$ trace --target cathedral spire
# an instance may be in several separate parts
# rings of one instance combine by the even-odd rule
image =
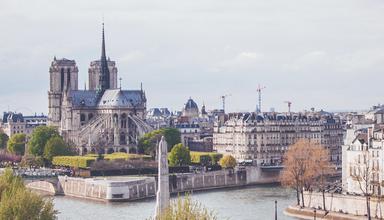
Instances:
[[[105,42],[104,23],[102,23],[102,47],[100,63],[101,63],[101,69],[99,81],[99,92],[102,93],[107,89],[111,88],[110,87],[110,75],[108,65],[107,56],[106,58]]]

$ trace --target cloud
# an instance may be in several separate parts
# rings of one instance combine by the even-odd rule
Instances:
[[[384,71],[383,62],[384,64],[384,51],[379,49],[375,49],[371,50],[367,49],[361,50],[351,51],[347,53],[329,52],[318,50],[309,52],[301,56],[296,57],[289,63],[285,65],[286,70],[299,73],[301,72],[306,73],[320,73],[323,75],[336,75],[355,74],[359,75],[365,72],[371,72]]]
[[[305,54],[295,59],[290,63],[286,65],[286,68],[291,71],[304,71],[321,68],[322,69],[326,67],[327,66],[331,65],[331,62],[332,58],[330,58],[328,53],[324,51],[318,51],[312,51]]]
[[[217,64],[210,68],[209,69],[210,72],[235,71],[235,70],[248,69],[252,69],[257,67],[263,60],[265,56],[261,53],[247,51],[243,51],[238,53],[230,58],[217,62]]]

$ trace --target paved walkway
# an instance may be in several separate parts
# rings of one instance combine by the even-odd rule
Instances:
[[[316,210],[316,220],[365,220],[368,218],[364,216],[357,216],[348,214],[344,214],[335,212],[330,212],[327,214],[322,210]],[[311,220],[314,219],[314,209],[306,208],[301,208],[298,206],[289,206],[289,207],[285,209],[284,214],[294,217]]]

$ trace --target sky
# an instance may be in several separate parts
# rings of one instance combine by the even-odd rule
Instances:
[[[217,109],[222,107],[220,96],[230,94],[226,100],[226,111],[254,111],[257,104],[257,85],[265,86],[262,95],[262,110],[288,111],[286,101],[292,101],[292,111],[308,110],[312,107],[331,111],[357,109],[366,109],[373,105],[384,102],[384,1],[380,0],[198,0],[112,0],[108,1],[84,0],[68,0],[64,1],[48,0],[0,0],[0,111],[17,111],[25,114],[44,113],[48,112],[49,67],[54,57],[74,59],[79,69],[79,86],[82,90],[87,80],[89,62],[99,59],[101,51],[101,24],[104,16],[107,55],[116,62],[123,89],[138,89],[141,82],[147,94],[147,107],[166,107],[180,111],[190,96],[201,106],[204,102],[207,109]]]

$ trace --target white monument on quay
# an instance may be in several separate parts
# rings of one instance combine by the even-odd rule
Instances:
[[[167,144],[167,143],[163,135],[159,144],[158,149],[158,185],[156,198],[156,202],[155,219],[159,220],[162,215],[167,208],[169,207],[170,203],[169,179],[168,161],[167,156],[168,151]]]

